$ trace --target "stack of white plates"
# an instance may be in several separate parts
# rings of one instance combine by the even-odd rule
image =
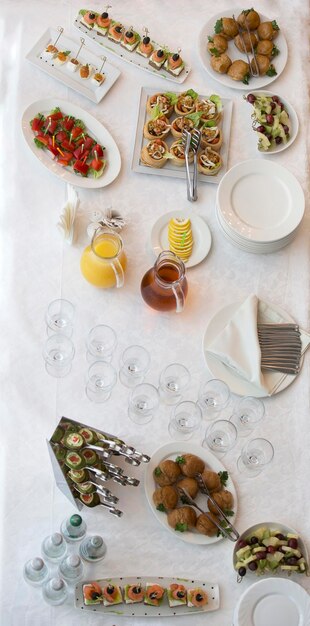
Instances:
[[[295,237],[304,212],[305,204],[303,191],[298,181],[287,169],[269,160],[254,159],[242,162],[230,169],[223,178],[218,187],[216,203],[217,218],[222,232],[227,239],[233,244],[246,252],[259,253],[267,253],[274,252],[289,244]]]

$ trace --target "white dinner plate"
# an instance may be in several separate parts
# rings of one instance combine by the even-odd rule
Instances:
[[[219,310],[210,321],[205,332],[203,340],[203,351],[207,366],[210,372],[214,378],[222,380],[227,384],[232,392],[238,395],[245,396],[266,397],[267,393],[263,391],[259,392],[257,387],[239,376],[213,355],[207,352],[209,346],[217,335],[222,331],[241,304],[241,302],[236,302],[228,305]],[[286,388],[296,379],[296,375],[287,375],[283,374],[276,386],[274,390],[272,390],[271,395],[279,392]],[[285,311],[277,305],[272,304],[272,309],[287,322],[291,322],[295,323],[295,320]],[[264,376],[267,382],[273,379],[275,373],[264,371]],[[263,314],[261,321],[266,322],[271,320],[265,319]],[[300,365],[302,365],[303,357],[301,357]]]
[[[44,59],[42,54],[48,44],[54,43],[59,34],[59,30],[49,27],[25,57],[25,58],[38,68],[94,102],[99,103],[120,76],[120,70],[106,60],[102,71],[106,77],[104,82],[100,85],[93,85],[90,79],[85,80],[81,78],[78,70],[73,73],[68,70],[68,63],[56,67],[53,59],[49,60]],[[102,58],[97,56],[86,47],[85,45],[78,57],[79,62],[83,65],[87,63],[94,68],[93,71],[98,72],[102,65]],[[80,46],[80,41],[75,41],[62,34],[57,45],[60,50],[70,50],[70,57],[75,57]]]
[[[248,537],[255,536],[255,534],[258,529],[265,528],[268,530],[273,531],[277,530],[285,535],[289,534],[298,535],[298,546],[308,565],[308,554],[306,546],[304,542],[297,531],[291,527],[287,526],[282,523],[272,522],[261,522],[263,523],[258,523],[248,528],[240,534],[238,542],[234,547],[233,556],[233,563],[234,567],[238,560],[236,554],[240,546],[238,548],[238,543]],[[287,578],[288,575],[296,575],[298,579],[303,577],[303,574],[291,572],[283,571],[278,568],[274,571],[274,576]],[[258,575],[256,571],[251,571],[248,567],[247,569],[246,578],[251,577],[257,577]],[[264,577],[268,577],[272,576],[270,571]],[[263,574],[259,574],[261,577]]]
[[[281,20],[279,24],[279,34],[273,41],[281,52],[271,61],[277,71],[277,75],[269,77],[269,76],[250,77],[248,86],[241,81],[235,81],[226,74],[221,74],[213,70],[210,63],[211,57],[207,49],[208,37],[214,35],[214,28],[216,21],[222,17],[232,17],[234,14],[236,19],[243,9],[234,7],[218,13],[208,20],[200,32],[198,43],[198,52],[203,66],[207,72],[213,79],[222,84],[233,89],[241,90],[260,89],[268,85],[278,78],[283,71],[286,65],[288,57],[288,50],[286,40],[281,30]],[[226,52],[232,61],[242,59],[247,62],[246,55],[239,51],[231,39],[228,43],[228,47]],[[275,19],[267,17],[258,11],[262,22]]]
[[[102,615],[109,615],[113,614],[125,617],[174,617],[182,615],[188,615],[205,613],[219,609],[220,602],[219,585],[215,583],[192,579],[174,577],[142,576],[112,577],[98,580],[90,579],[86,581],[78,583],[75,588],[75,607],[84,611],[96,612]],[[170,607],[168,601],[166,592],[161,606],[153,606],[142,603],[135,603],[127,604],[123,602],[117,605],[105,606],[103,604],[89,605],[84,605],[83,590],[83,585],[92,582],[97,582],[102,587],[113,581],[115,585],[120,586],[123,592],[125,586],[135,584],[139,585],[154,584],[158,584],[167,589],[173,583],[178,582],[186,587],[186,589],[191,589],[201,587],[208,595],[208,602],[205,606],[200,608],[183,605],[174,607]]]
[[[290,137],[287,143],[282,143],[279,145],[275,145],[265,151],[264,150],[260,151],[259,150],[260,154],[265,155],[274,154],[285,150],[292,145],[296,138],[298,133],[299,127],[299,123],[297,115],[295,110],[291,104],[277,92],[263,91],[254,89],[256,90],[247,92],[252,93],[256,96],[268,96],[266,97],[278,96],[283,104],[285,109],[289,116],[291,128],[290,129]],[[252,104],[248,103],[250,111],[250,116],[253,112],[253,108]],[[257,145],[257,139],[254,131],[252,134]],[[249,124],[252,124],[253,120],[251,117],[250,118]]]
[[[154,89],[146,87],[141,89],[136,134],[133,148],[131,169],[136,172],[156,176],[160,176],[186,179],[186,173],[185,166],[178,166],[173,163],[173,159],[168,159],[162,168],[155,168],[144,165],[141,161],[140,157],[143,146],[148,144],[148,140],[144,138],[143,133],[144,124],[149,118],[146,108],[148,97],[157,93],[164,93],[168,90],[161,88]],[[218,184],[225,174],[228,168],[228,158],[230,135],[233,104],[232,100],[220,96],[223,108],[222,117],[219,123],[223,134],[223,144],[220,152],[223,164],[217,175],[211,176],[204,175],[198,172],[198,181],[203,183]],[[176,139],[169,133],[164,139],[169,148]],[[174,111],[169,121],[172,122],[177,116]],[[189,164],[191,178],[193,175],[193,164]],[[200,98],[209,97],[205,94],[199,94]],[[173,89],[173,92],[178,94],[183,92]],[[212,89],[207,94],[212,96]],[[184,188],[186,194],[186,185],[184,181]]]
[[[185,265],[187,269],[200,263],[207,255],[211,247],[211,234],[208,226],[206,223],[200,216],[185,210],[181,211],[172,211],[161,216],[154,224],[151,231],[151,244],[156,256],[164,250],[169,250],[168,229],[169,221],[174,217],[185,219],[190,218],[194,243],[192,253]]]
[[[64,100],[57,98],[48,98],[31,103],[24,112],[22,118],[22,129],[24,137],[30,149],[40,162],[51,172],[66,182],[79,187],[96,189],[104,187],[108,185],[118,176],[121,165],[121,158],[117,145],[108,130],[95,118],[90,114],[78,106]],[[52,160],[47,151],[36,147],[34,140],[35,136],[30,126],[30,122],[39,112],[45,114],[59,106],[61,111],[67,115],[72,115],[84,122],[88,133],[95,138],[97,142],[105,147],[104,158],[108,161],[102,176],[98,179],[83,177],[75,174],[71,171],[59,165],[56,161]]]
[[[287,169],[273,161],[262,159],[251,159],[237,164],[228,171],[220,183],[217,192],[216,203],[221,216],[231,229],[243,237],[255,242],[268,242],[277,240],[287,236],[300,224],[304,213],[305,203],[304,194],[300,184],[293,174]]]
[[[209,545],[218,542],[224,538],[220,536],[209,537],[196,532],[187,531],[183,532],[179,532],[170,527],[168,523],[166,514],[157,510],[154,504],[152,496],[157,486],[154,481],[153,472],[160,462],[167,459],[175,460],[177,456],[187,453],[196,455],[204,461],[213,472],[227,471],[223,464],[207,449],[191,443],[187,441],[183,442],[178,441],[167,444],[156,450],[146,468],[144,486],[147,499],[152,511],[160,524],[170,532],[175,537],[191,544],[204,545]],[[237,512],[237,492],[229,474],[226,488],[232,493],[234,502],[233,510],[235,514],[229,519],[233,525]],[[206,496],[198,493],[196,500],[198,505],[204,510],[208,510]],[[199,515],[198,511],[195,512]]]
[[[290,580],[275,578],[266,578],[255,583],[244,592],[239,601],[235,610],[233,626],[308,626],[310,623],[310,597],[304,588],[298,584]]]

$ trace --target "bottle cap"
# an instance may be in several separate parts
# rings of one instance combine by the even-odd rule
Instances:
[[[103,540],[102,537],[98,536],[93,536],[90,541],[91,545],[96,548],[100,548],[103,544]]]
[[[62,541],[63,543],[63,539],[61,535],[61,534],[56,532],[51,536],[51,540],[54,545],[57,546],[61,545]]]
[[[58,591],[60,591],[64,586],[64,582],[62,579],[58,578],[53,578],[50,583],[53,590]]]
[[[39,557],[32,559],[32,560],[30,564],[34,571],[41,571],[44,567],[44,561],[40,558]]]
[[[75,568],[79,566],[81,561],[80,562],[80,558],[78,555],[74,555],[74,554],[68,557],[68,565],[71,567]]]
[[[82,523],[82,519],[80,515],[76,514],[75,514],[70,517],[70,524],[75,527],[79,527]]]

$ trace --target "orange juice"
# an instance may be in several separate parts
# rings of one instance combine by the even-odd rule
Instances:
[[[122,240],[117,233],[104,229],[99,229],[94,235],[91,244],[85,248],[81,258],[81,271],[86,280],[97,287],[106,288],[119,287],[123,285],[124,279],[124,272],[126,268],[127,261],[123,246]]]

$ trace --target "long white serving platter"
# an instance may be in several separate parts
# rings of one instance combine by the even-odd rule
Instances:
[[[218,584],[198,580],[172,577],[149,577],[151,576],[137,577],[119,577],[100,579],[93,581],[84,581],[77,584],[75,588],[75,608],[85,611],[89,611],[104,614],[110,614],[128,617],[175,617],[181,615],[189,615],[213,611],[218,609],[220,604],[219,588]],[[201,588],[208,594],[208,604],[201,608],[184,606],[184,605],[170,608],[166,592],[162,605],[159,607],[147,605],[143,603],[126,604],[125,602],[116,605],[108,606],[101,604],[85,605],[83,598],[83,585],[91,582],[96,582],[102,587],[109,583],[119,585],[123,590],[126,585],[137,584],[144,585],[147,583],[159,584],[163,587],[168,588],[170,584],[176,582],[185,586],[186,589]]]
[[[68,70],[67,63],[56,67],[53,59],[46,60],[42,55],[45,49],[50,43],[54,43],[60,32],[56,29],[49,27],[28,53],[25,58],[34,65],[51,76],[73,89],[95,103],[99,103],[120,76],[120,70],[107,61],[105,62],[102,72],[106,77],[104,82],[98,86],[93,84],[90,79],[81,79],[78,69],[74,74]],[[102,64],[102,57],[96,55],[84,45],[77,60],[82,64],[88,63],[92,67],[94,72],[99,71]],[[58,50],[71,51],[70,57],[75,57],[80,46],[80,41],[71,39],[62,34],[57,44]]]
[[[183,58],[185,66],[184,69],[179,76],[174,76],[165,70],[163,67],[158,70],[149,65],[149,59],[142,56],[133,51],[128,50],[119,44],[109,39],[107,35],[103,36],[98,34],[93,28],[91,29],[88,28],[80,22],[80,15],[78,14],[74,21],[74,25],[79,31],[85,35],[92,41],[98,44],[102,47],[122,60],[132,64],[139,68],[152,74],[176,83],[183,83],[186,79],[192,67]],[[161,44],[151,39],[151,43],[157,48],[163,47]]]

